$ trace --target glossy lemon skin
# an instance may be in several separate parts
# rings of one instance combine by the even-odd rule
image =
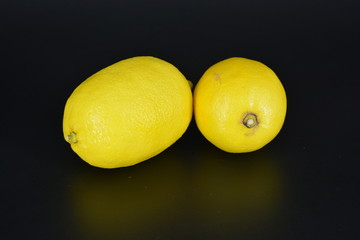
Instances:
[[[244,58],[234,57],[219,62],[209,68],[203,75],[197,84],[194,91],[194,111],[196,123],[200,131],[209,141],[222,150],[233,153],[239,153],[255,151],[261,148],[274,139],[281,129],[285,120],[287,104],[286,94],[283,86],[276,74],[268,67],[260,62]],[[243,124],[244,118],[249,114],[256,116],[257,125],[249,128]]]
[[[70,143],[73,150],[85,161],[94,166],[104,168],[113,168],[130,166],[148,159],[158,154],[167,148],[180,138],[186,130],[192,118],[192,94],[188,81],[178,69],[166,61],[151,56],[141,56],[123,60],[101,70],[88,78],[76,88],[67,101],[64,112],[63,121],[63,130],[64,138]],[[68,137],[74,135],[74,139]]]

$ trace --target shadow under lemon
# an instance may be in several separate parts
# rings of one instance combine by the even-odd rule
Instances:
[[[280,211],[283,193],[283,182],[281,169],[275,157],[265,150],[243,154],[235,154],[227,153],[217,149],[211,148],[199,151],[194,172],[194,191],[196,195],[195,199],[197,203],[197,213],[198,221],[208,229],[212,226],[214,231],[226,231],[228,235],[235,231],[252,231],[251,229],[258,231],[262,228],[271,227]]]
[[[119,239],[146,237],[150,233],[166,231],[165,225],[171,223],[179,212],[183,201],[184,183],[183,179],[185,170],[181,159],[172,149],[168,149],[152,159],[131,167],[108,170],[93,168],[95,167],[84,168],[84,171],[77,173],[71,181],[70,206],[76,227],[81,235],[89,236],[93,239],[105,239],[119,236]]]

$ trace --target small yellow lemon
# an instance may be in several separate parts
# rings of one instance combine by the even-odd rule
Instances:
[[[203,75],[196,86],[194,92],[194,111],[196,123],[202,134],[212,143],[219,148],[225,151],[234,153],[249,152],[257,150],[261,148],[271,141],[279,132],[283,125],[286,113],[286,106],[287,104],[285,91],[280,81],[274,72],[265,65],[257,61],[238,57],[234,57],[219,62],[209,68]]]
[[[123,60],[103,69],[91,76],[77,87],[66,102],[63,119],[63,133],[66,141],[70,143],[73,150],[85,161],[94,166],[104,168],[113,168],[130,166],[148,159],[158,154],[167,148],[180,138],[186,130],[192,118],[192,94],[190,84],[178,69],[166,61],[151,56],[140,56]]]

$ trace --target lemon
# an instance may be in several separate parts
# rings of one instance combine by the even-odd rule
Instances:
[[[85,161],[91,165],[103,168],[113,168],[130,166],[148,159],[160,153],[179,139],[187,129],[192,117],[192,93],[189,83],[181,72],[171,64],[158,58],[147,56],[140,56],[123,60],[101,70],[88,78],[77,87],[66,102],[63,119],[63,132],[65,140],[71,144],[71,148]]]
[[[200,131],[212,144],[225,151],[235,153],[250,152],[260,149],[274,139],[281,129],[285,119],[287,105],[286,94],[282,84],[276,74],[267,66],[257,61],[238,57],[233,57],[219,62],[209,68],[203,75],[197,84],[194,91],[194,111],[196,123]]]

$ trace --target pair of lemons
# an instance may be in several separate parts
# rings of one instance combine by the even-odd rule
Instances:
[[[197,126],[206,139],[222,150],[233,153],[250,152],[261,148],[272,140],[279,132],[282,127],[286,113],[286,94],[281,82],[272,70],[260,62],[244,58],[235,57],[224,60],[213,65],[206,71],[197,84],[192,95],[192,85],[176,67],[169,63],[158,58],[147,56],[141,56],[123,60],[105,68],[91,76],[77,87],[66,102],[63,120],[63,132],[66,141],[70,143],[73,150],[85,161],[94,166],[104,168],[113,168],[130,166],[151,158],[163,151],[179,139],[187,129],[194,113]]]

